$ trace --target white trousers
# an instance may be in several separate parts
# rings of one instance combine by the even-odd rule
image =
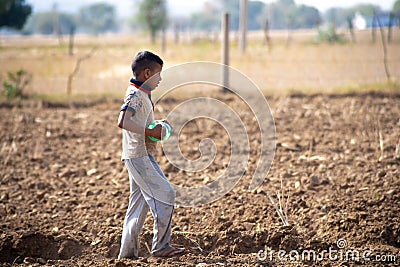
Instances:
[[[150,208],[154,220],[152,248],[151,254],[160,252],[169,247],[171,232],[171,226],[172,216],[174,209],[175,191],[152,156],[124,160],[129,174],[130,188],[129,204],[124,221],[120,252],[118,258],[138,258],[139,245],[138,240],[140,232],[142,228],[149,209]]]

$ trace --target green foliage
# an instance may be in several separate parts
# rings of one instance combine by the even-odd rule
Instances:
[[[193,13],[191,17],[191,21],[192,21],[191,25],[193,29],[198,30],[212,31],[216,31],[220,29],[220,20],[221,20],[218,15],[210,13],[203,13],[205,14],[199,13]]]
[[[299,27],[306,28],[312,28],[318,25],[322,22],[322,19],[318,9],[304,5],[300,5],[297,9],[296,13],[299,14],[303,14],[300,16],[296,16],[296,23],[295,25],[298,29]]]
[[[25,3],[25,0],[0,0],[0,27],[8,27],[20,30],[22,29],[27,19],[31,13],[32,9],[31,5]]]
[[[30,82],[32,78],[32,74],[28,73],[25,69],[21,69],[15,72],[7,72],[8,80],[3,81],[3,93],[7,98],[8,99],[19,98],[23,98],[27,95],[24,94],[24,90],[26,87]]]
[[[142,0],[139,5],[139,9],[140,11],[138,15],[138,22],[143,25],[146,29],[150,31],[152,43],[155,43],[155,38],[158,31],[166,29],[168,20],[167,14],[166,1],[164,0]]]
[[[285,29],[310,28],[314,27],[320,23],[321,19],[320,13],[316,8],[304,5],[298,5],[292,0],[280,0],[266,5],[263,1],[248,1],[248,29],[253,30],[261,29],[264,22],[268,19],[270,24],[270,27],[274,29]],[[239,26],[240,0],[210,0],[205,3],[203,10],[194,14],[191,19],[191,25],[193,29],[204,30],[219,29],[220,25],[222,11],[230,13],[230,30],[237,30]]]
[[[336,31],[334,26],[332,25],[330,25],[330,26],[325,29],[324,29],[320,27],[318,28],[317,37],[316,35],[315,41],[318,43],[338,43],[342,44],[346,42],[346,41],[343,34],[338,34]]]
[[[65,13],[44,12],[42,13],[35,13],[28,21],[23,31],[27,34],[53,34],[57,32],[61,34],[66,34],[70,32],[71,28],[77,28],[77,19],[73,15]],[[59,17],[58,18],[58,29],[54,29],[55,25],[55,16]]]
[[[12,3],[15,1],[13,0],[4,0],[0,1],[0,14],[6,13],[10,8]]]
[[[217,11],[219,7],[219,9],[220,9],[218,13],[217,12],[219,24],[221,23],[221,13],[224,12],[228,12],[230,16],[230,29],[232,30],[236,30],[239,28],[240,0],[222,0],[218,1],[215,1]]]
[[[282,5],[287,7],[294,6],[295,6],[295,1],[293,0],[278,0],[278,3],[282,4]]]
[[[358,11],[362,15],[365,17],[370,17],[374,16],[375,13],[379,13],[381,12],[381,8],[379,6],[371,4],[359,4],[351,8],[352,13],[354,14]]]
[[[107,3],[94,3],[96,4],[89,5],[81,8],[79,14],[79,22],[81,27],[83,31],[97,35],[104,32],[113,31],[117,30],[116,18],[116,14],[115,7]]]
[[[291,29],[308,28],[312,28],[320,24],[321,18],[319,11],[315,8],[310,6],[304,5],[298,5],[292,0],[280,0],[275,3],[268,4],[265,8],[265,13],[268,18],[273,29]]]
[[[400,15],[400,0],[396,0],[394,4],[393,5],[392,12],[397,15]]]
[[[229,25],[231,30],[238,30],[239,8],[239,1],[218,0],[216,1],[209,1],[205,2],[202,10],[198,12],[192,13],[190,20],[190,24],[191,28],[195,30],[214,31],[220,30],[221,22],[221,16],[222,12],[228,12],[230,17],[230,21]]]
[[[338,27],[346,27],[347,25],[348,18],[354,18],[356,12],[358,12],[363,16],[367,18],[373,16],[375,12],[380,13],[381,11],[380,7],[375,5],[369,4],[359,4],[349,8],[331,8],[326,11],[323,17],[325,21],[325,22],[336,25]]]
[[[248,18],[248,29],[251,30],[256,30],[261,28],[266,19],[264,15],[263,10],[265,5],[263,2],[259,1],[249,1],[248,4],[248,14],[252,16]]]

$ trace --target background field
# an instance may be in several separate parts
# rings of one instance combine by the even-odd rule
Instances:
[[[15,101],[1,100],[0,106],[0,266],[177,266],[398,266],[400,258],[400,179],[400,95],[396,81],[400,78],[400,33],[396,28],[393,41],[388,48],[392,82],[387,83],[383,65],[383,51],[381,42],[371,43],[369,32],[358,32],[359,44],[312,44],[314,32],[292,32],[292,42],[286,47],[286,32],[274,32],[272,51],[263,45],[260,33],[253,33],[247,55],[239,54],[236,42],[232,42],[231,65],[253,79],[265,93],[275,119],[277,149],[272,167],[262,186],[253,193],[247,190],[260,155],[260,132],[248,107],[236,96],[215,91],[202,93],[222,101],[235,109],[248,129],[250,144],[250,158],[247,170],[239,184],[227,195],[211,204],[193,208],[177,207],[174,214],[172,243],[188,248],[188,254],[174,259],[157,259],[149,257],[149,247],[152,236],[152,216],[148,215],[141,237],[140,261],[116,260],[129,193],[127,173],[121,160],[121,133],[116,123],[122,97],[131,74],[129,66],[132,57],[139,49],[149,49],[160,53],[168,66],[194,60],[220,61],[220,45],[207,38],[184,39],[177,46],[170,40],[164,53],[159,46],[149,46],[146,38],[130,36],[77,37],[76,55],[69,57],[65,45],[60,47],[57,39],[41,37],[14,37],[1,39],[1,77],[5,80],[7,72],[25,68],[34,75],[28,92],[41,95],[33,100]],[[187,124],[179,136],[182,154],[193,159],[199,156],[198,144],[205,138],[211,138],[216,144],[218,152],[215,162],[204,171],[192,173],[179,170],[167,161],[160,146],[157,155],[157,160],[171,182],[178,185],[205,185],[223,172],[230,155],[228,137],[222,127],[210,120],[197,120]],[[394,256],[391,261],[336,260],[284,262],[273,259],[260,260],[256,254],[267,246],[276,251],[337,249],[338,239],[346,239],[348,250],[371,251],[371,256],[380,255]],[[290,227],[283,227],[267,195],[277,196],[282,190],[288,199],[287,209]],[[72,72],[76,60],[94,47],[98,47],[93,56],[82,62],[81,68],[73,83],[73,97],[66,97],[67,76]],[[166,97],[156,105],[157,118],[163,117],[192,93]]]
[[[2,63],[0,67],[1,78],[5,79],[7,71],[15,71],[22,68],[33,74],[33,81],[28,90],[37,94],[62,94],[66,92],[68,75],[73,71],[76,61],[96,47],[93,55],[82,63],[79,71],[73,81],[73,94],[98,94],[120,96],[131,74],[130,62],[138,50],[148,49],[160,54],[165,60],[165,67],[192,61],[206,61],[221,62],[220,42],[217,34],[211,33],[207,35],[182,35],[179,44],[174,44],[172,36],[168,37],[166,50],[162,52],[161,45],[149,45],[147,36],[138,35],[132,36],[108,36],[94,37],[78,36],[75,41],[76,45],[74,56],[68,56],[68,38],[64,37],[61,43],[54,37],[4,37],[0,39],[1,47],[0,59]],[[370,31],[356,31],[357,43],[337,44],[315,44],[316,30],[310,31],[294,31],[290,33],[291,37],[288,44],[286,31],[275,31],[271,33],[272,47],[264,45],[262,32],[251,32],[247,54],[241,54],[237,46],[237,34],[231,34],[230,65],[251,78],[261,89],[269,94],[296,91],[313,91],[330,92],[342,89],[355,88],[386,83],[386,76],[383,61],[383,48],[378,31],[376,43],[372,43]],[[400,76],[400,29],[394,28],[392,42],[388,44],[388,64],[391,76],[396,81]],[[345,31],[345,38],[350,39]]]

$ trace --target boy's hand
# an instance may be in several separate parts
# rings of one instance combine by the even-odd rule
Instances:
[[[151,136],[160,140],[162,140],[164,136],[165,136],[167,132],[166,128],[162,127],[159,123],[155,128],[151,129],[146,128],[145,133],[146,136]],[[171,127],[171,131],[172,131],[172,127],[168,121],[164,120],[162,121],[166,123]]]
[[[157,125],[155,128],[151,129],[146,128],[145,131],[145,135],[147,136],[151,136],[157,139],[161,140],[163,138],[161,137],[165,135],[165,130],[161,125]]]

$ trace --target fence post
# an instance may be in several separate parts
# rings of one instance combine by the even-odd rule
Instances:
[[[375,43],[376,41],[376,27],[375,29],[376,21],[376,15],[377,17],[376,13],[374,13],[372,21],[371,30],[372,38],[372,42]]]
[[[69,36],[69,47],[68,52],[69,50],[69,55],[71,56],[73,55],[74,41],[75,30],[75,26],[71,26]]]
[[[271,46],[271,42],[269,34],[269,21],[267,18],[263,24],[263,30],[265,39],[264,40],[264,44],[267,45],[269,51],[270,51],[272,47]]]
[[[388,29],[388,33],[387,40],[389,44],[392,40],[392,29],[394,17],[394,13],[392,12],[390,12],[389,19]]]
[[[378,15],[376,15],[376,20],[378,24],[381,36],[383,49],[383,61],[387,78],[387,81],[390,81],[390,77],[391,79],[388,63],[388,56],[386,40],[384,34],[384,30]]]
[[[97,47],[93,47],[88,53],[78,58],[77,58],[73,71],[68,75],[67,84],[67,95],[71,95],[72,91],[72,82],[74,77],[78,74],[80,67],[81,63],[85,60],[90,58],[97,49]]]
[[[356,40],[354,31],[354,27],[353,22],[351,17],[349,17],[347,18],[348,26],[349,30],[352,43],[356,43]]]
[[[58,11],[58,4],[56,3],[54,3],[52,9],[53,28],[53,35],[57,37],[59,42],[59,45],[62,45],[62,36],[60,26],[60,15]]]
[[[222,78],[223,92],[228,92],[229,90],[229,67],[228,69],[229,63],[229,14],[225,12],[222,16],[222,28],[221,26],[222,34],[222,43],[221,47],[222,47],[221,51],[222,57]]]
[[[161,38],[161,49],[162,53],[165,53],[166,51],[167,41],[167,37],[166,28],[164,28],[162,29]]]
[[[179,23],[175,23],[174,26],[174,43],[177,44],[179,43],[180,31]]]
[[[239,44],[241,52],[245,54],[247,42],[247,23],[248,19],[247,4],[247,0],[241,0],[240,3],[240,23],[239,27],[240,31],[240,40]]]

